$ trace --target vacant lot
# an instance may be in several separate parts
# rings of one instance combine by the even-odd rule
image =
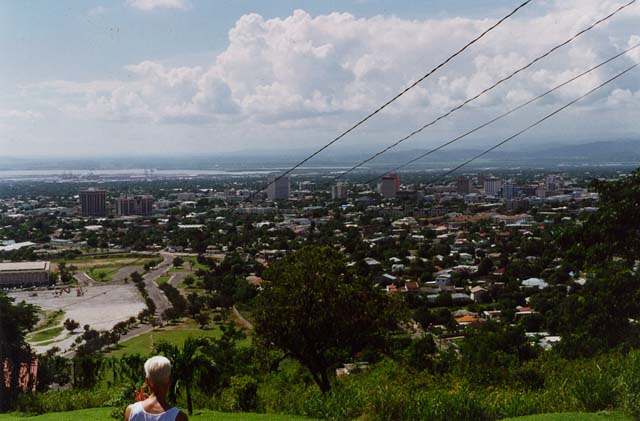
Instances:
[[[123,285],[101,285],[82,288],[83,295],[78,296],[76,288],[58,295],[49,290],[37,291],[35,297],[32,292],[18,292],[9,294],[18,302],[23,301],[37,306],[46,311],[64,310],[64,319],[69,318],[78,321],[81,327],[88,324],[94,329],[107,330],[111,328],[117,323],[130,317],[135,317],[145,307],[139,293],[133,284]],[[37,352],[43,352],[52,347],[57,346],[64,350],[68,349],[76,335],[68,335],[64,329],[59,329],[63,321],[59,318],[55,326],[50,326],[45,332],[33,334],[36,339],[31,342]],[[46,345],[41,343],[46,340]],[[41,342],[40,346],[35,342]]]

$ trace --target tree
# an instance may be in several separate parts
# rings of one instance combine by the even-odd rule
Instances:
[[[254,314],[256,335],[265,342],[293,357],[306,367],[323,393],[330,391],[330,374],[335,367],[369,346],[377,346],[389,328],[396,325],[388,298],[378,290],[370,287],[364,282],[347,271],[343,255],[329,247],[307,246],[272,265],[266,273],[266,278],[270,281],[257,300]]]
[[[71,334],[72,333],[80,326],[79,322],[76,321],[72,319],[67,318],[64,322],[63,325],[67,331],[68,330]]]
[[[24,364],[30,364],[32,355],[31,350],[25,339],[26,332],[33,328],[38,320],[35,306],[22,302],[14,305],[14,299],[7,296],[0,290],[0,367],[3,367],[3,377],[0,383],[0,412],[6,411],[12,408],[16,401],[20,392],[19,381],[20,367]],[[4,381],[5,369],[9,375],[8,382]]]
[[[173,266],[177,267],[181,267],[184,263],[184,261],[180,256],[176,256],[173,260]]]
[[[187,402],[188,414],[192,416],[193,406],[191,394],[191,385],[193,384],[196,372],[201,367],[213,364],[200,351],[202,346],[206,344],[205,338],[195,338],[189,337],[184,342],[181,348],[168,342],[159,342],[154,348],[156,352],[163,354],[172,362],[172,384],[171,393],[174,400],[176,391],[180,388],[184,386]]]

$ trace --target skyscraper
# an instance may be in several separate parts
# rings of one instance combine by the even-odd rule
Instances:
[[[347,184],[340,182],[336,183],[338,184],[332,186],[331,189],[331,196],[332,200],[346,199],[348,194]]]
[[[122,196],[116,199],[116,211],[117,215],[122,216],[133,215],[150,216],[152,213],[154,198],[149,195],[143,195],[141,196]]]
[[[516,197],[517,197],[518,193],[518,187],[511,181],[507,181],[509,182],[505,182],[502,186],[502,195],[503,199],[507,200],[511,200]]]
[[[288,176],[285,176],[278,179],[276,176],[271,176],[268,181],[270,183],[267,189],[268,200],[285,200],[289,199],[290,191],[290,180]]]
[[[383,176],[378,185],[378,193],[382,195],[385,198],[395,198],[396,193],[399,189],[400,180],[398,174],[390,174]]]
[[[81,210],[82,215],[87,216],[106,216],[107,212],[106,201],[106,190],[104,190],[89,188],[91,189],[81,190],[79,194],[80,198]]]
[[[472,182],[471,178],[464,176],[460,176],[457,180],[456,185],[456,189],[457,193],[465,195],[471,193],[472,187]]]
[[[484,191],[485,195],[497,196],[501,191],[502,184],[502,180],[498,178],[494,177],[485,178],[483,183]]]

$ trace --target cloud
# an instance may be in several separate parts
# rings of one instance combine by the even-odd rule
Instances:
[[[87,13],[87,14],[89,17],[93,17],[101,15],[105,13],[106,13],[107,9],[103,6],[99,5],[90,9]]]
[[[185,10],[189,8],[189,4],[187,0],[127,0],[127,5],[133,8],[140,10],[147,11],[151,11],[155,9],[178,9]]]
[[[124,80],[83,82],[55,81],[39,84],[32,92],[50,92],[61,97],[74,113],[114,122],[149,122],[154,124],[211,125],[234,133],[239,124],[249,133],[275,133],[275,137],[307,132],[319,133],[345,127],[386,101],[494,22],[488,19],[443,18],[408,20],[392,16],[358,18],[346,12],[315,16],[297,9],[288,17],[267,19],[257,14],[248,14],[239,18],[229,33],[228,45],[210,64],[203,66],[168,66],[156,61],[145,61],[124,67],[130,76]],[[411,130],[477,93],[614,9],[618,2],[595,0],[555,1],[531,15],[517,15],[387,109],[361,131],[384,139]],[[604,25],[584,36],[469,106],[470,120],[455,117],[442,123],[443,128],[454,130],[457,125],[494,116],[496,112],[516,105],[579,73],[640,40],[638,36],[628,35],[635,27],[640,9],[631,7],[614,18],[616,24]],[[562,104],[592,88],[629,63],[640,60],[640,50],[562,89],[532,109],[531,114]],[[640,79],[636,71],[615,84],[609,99],[606,92],[580,104],[597,116],[599,111],[640,101],[637,87]],[[186,3],[178,0],[128,0],[129,5],[146,11],[159,7],[186,8]],[[621,129],[640,131],[637,122],[634,126]],[[602,131],[618,129],[603,124]]]
[[[40,112],[29,110],[6,110],[0,109],[0,119],[5,120],[21,120],[32,121],[37,120],[42,118],[42,114]]]

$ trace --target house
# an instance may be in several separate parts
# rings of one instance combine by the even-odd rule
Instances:
[[[485,302],[489,299],[489,295],[488,291],[484,288],[480,286],[475,286],[471,288],[470,292],[470,296],[472,300],[476,303],[481,303]]]
[[[529,278],[529,279],[522,281],[521,284],[523,288],[536,288],[540,290],[544,289],[544,288],[548,287],[548,283],[546,283],[543,279],[537,278]]]
[[[460,317],[454,319],[457,324],[461,326],[477,326],[485,322],[483,321],[485,320],[469,315],[468,315]]]
[[[417,281],[406,281],[405,283],[404,290],[409,293],[418,293],[420,289]]]
[[[451,296],[452,299],[455,304],[464,304],[468,303],[472,301],[470,296],[464,293],[452,293]]]
[[[401,264],[393,264],[391,269],[393,273],[401,273],[405,271],[405,265]]]

